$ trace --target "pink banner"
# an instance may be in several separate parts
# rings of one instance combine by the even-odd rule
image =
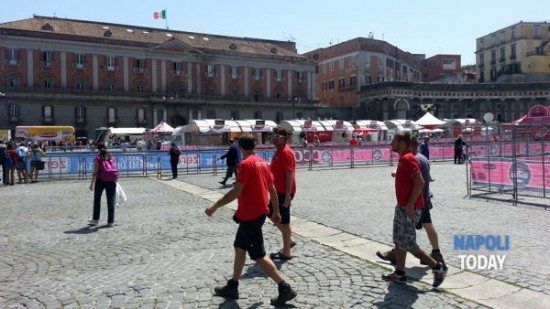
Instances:
[[[514,183],[514,179],[517,174],[517,182],[518,188],[539,191],[550,187],[550,156],[545,157],[531,158],[536,160],[523,161],[517,160],[515,164],[512,160],[507,160],[480,158],[473,159],[471,165],[471,176],[474,185],[482,185],[489,184],[497,186],[509,187],[513,187]]]

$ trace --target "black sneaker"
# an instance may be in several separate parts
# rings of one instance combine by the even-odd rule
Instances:
[[[445,264],[439,263],[437,264],[439,265],[435,267],[432,271],[434,275],[433,287],[436,287],[440,286],[443,282],[446,276],[448,268],[447,268]]]
[[[238,287],[238,282],[237,282],[232,279],[230,279],[225,286],[215,287],[214,290],[216,296],[217,296],[234,299],[238,299],[239,298]]]
[[[271,305],[276,306],[281,306],[285,305],[287,301],[289,301],[293,299],[297,296],[297,293],[288,285],[284,287],[279,287],[279,293],[277,297],[271,298]]]

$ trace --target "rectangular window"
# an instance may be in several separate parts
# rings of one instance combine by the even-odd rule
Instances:
[[[296,72],[295,78],[298,80],[298,83],[302,83],[303,81],[303,73],[301,72]]]
[[[116,66],[116,57],[107,57],[106,60],[106,70],[109,71],[114,71]]]
[[[344,59],[340,59],[338,65],[339,66],[339,70],[343,70],[344,68]]]
[[[257,81],[261,79],[261,69],[255,68],[254,70],[253,68],[253,72],[254,80],[256,80]]]
[[[350,87],[356,87],[356,76],[351,76],[350,79]]]
[[[207,71],[206,73],[207,77],[212,78],[215,76],[215,66],[210,64],[208,65],[207,66]]]
[[[53,122],[53,106],[48,105],[44,105],[46,106],[43,106],[43,120],[45,123],[49,123]]]
[[[145,73],[145,61],[142,59],[136,59],[135,64],[134,71],[137,73]]]
[[[276,73],[276,80],[277,82],[281,82],[283,79],[283,77],[282,70],[277,70]]]
[[[490,59],[491,64],[495,64],[496,62],[496,50],[494,49],[492,50],[491,51],[491,61]]]
[[[332,80],[328,82],[328,89],[331,90],[335,88],[335,84],[333,80]]]
[[[179,62],[173,62],[173,68],[172,66],[173,72],[173,74],[176,75],[181,75],[182,72],[181,67],[181,63]]]
[[[13,104],[9,106],[9,117],[11,121],[16,121],[20,116],[20,106],[15,104]]]
[[[505,60],[505,48],[504,46],[500,48],[500,56],[499,58],[500,62],[504,62]]]
[[[75,54],[75,67],[79,69],[85,68],[84,67],[85,58],[83,54]]]
[[[510,58],[511,60],[515,60],[516,58],[516,44],[514,43],[515,44],[511,44],[511,49]]]
[[[16,49],[9,49],[8,52],[8,64],[11,65],[18,65],[19,63],[19,51]]]
[[[533,35],[535,39],[539,39],[542,38],[541,33],[541,27],[539,25],[535,25],[533,29]]]
[[[77,123],[77,124],[81,124],[85,123],[86,119],[86,107],[82,106],[79,106],[75,107],[75,119]]]
[[[115,124],[116,122],[116,109],[112,107],[111,107],[107,109],[107,119],[109,124]]]
[[[371,57],[371,56],[367,54],[365,57],[365,65],[368,69],[370,67]]]
[[[52,84],[50,80],[44,80],[43,83],[44,88],[52,88]]]
[[[140,123],[144,123],[145,119],[145,109],[143,108],[139,108],[137,111],[137,121]]]
[[[238,67],[231,67],[231,78],[234,79],[238,79]]]
[[[43,67],[50,67],[53,65],[52,60],[52,53],[49,51],[45,51],[43,52],[42,53],[42,61]]]

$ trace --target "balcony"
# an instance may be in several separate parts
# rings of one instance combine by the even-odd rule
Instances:
[[[85,67],[83,63],[75,63],[74,66],[75,69],[79,69],[81,70],[85,68],[83,67]]]
[[[134,72],[138,74],[143,74],[148,72],[147,68],[141,67],[134,67]]]
[[[139,119],[136,118],[136,126],[146,126],[147,124],[147,118]]]
[[[112,117],[107,117],[106,120],[107,125],[115,125],[119,123],[120,122],[120,118],[117,116],[118,117],[114,117],[114,119],[109,119]]]
[[[175,75],[179,75],[177,76],[182,75],[182,71],[180,70],[172,70],[172,74]]]
[[[9,66],[19,66],[20,64],[20,60],[18,59],[9,59],[5,61],[5,64]]]
[[[104,65],[103,68],[105,71],[110,72],[117,71],[118,69],[118,67],[114,65]]]
[[[484,67],[484,63],[479,63],[478,66],[479,68],[483,68]]]
[[[78,125],[85,125],[87,121],[86,122],[86,118],[82,117],[76,117],[75,120],[75,124]]]
[[[504,57],[500,57],[502,58],[499,58],[499,62],[505,62],[505,58]]]
[[[41,61],[40,64],[41,62],[41,66],[42,68],[46,68],[48,69],[54,67],[54,64],[56,64],[52,61]]]
[[[496,64],[496,60],[494,59],[493,58],[490,62],[491,65],[495,65]]]

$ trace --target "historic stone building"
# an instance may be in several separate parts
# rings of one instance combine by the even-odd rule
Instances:
[[[550,82],[528,83],[474,84],[445,84],[401,82],[387,82],[362,86],[360,94],[360,109],[356,118],[362,118],[375,120],[408,119],[417,120],[429,109],[437,118],[471,118],[482,119],[485,113],[490,112],[495,115],[495,120],[502,122],[509,122],[526,115],[530,108],[535,105],[550,105]]]
[[[260,118],[278,121],[285,119],[316,116],[314,79],[315,65],[304,56],[298,54],[294,42],[223,36],[89,21],[33,16],[32,18],[0,24],[0,99],[0,129],[13,128],[17,125],[74,125],[79,136],[90,136],[93,129],[103,126],[128,127],[151,127],[163,119],[173,125],[186,124],[190,119],[212,118],[241,119]]]

